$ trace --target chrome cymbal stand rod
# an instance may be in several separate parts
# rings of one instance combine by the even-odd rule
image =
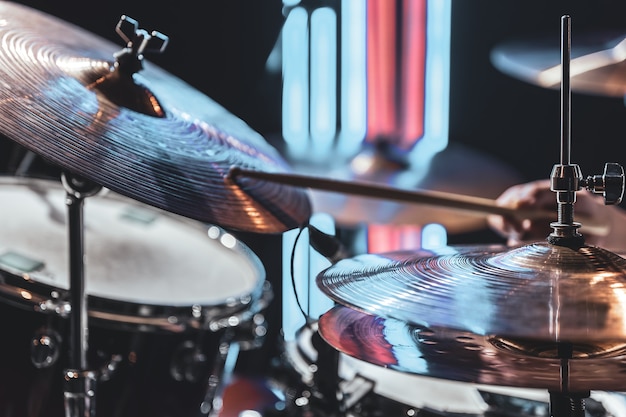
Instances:
[[[564,246],[580,246],[585,243],[583,237],[577,230],[581,225],[574,221],[574,205],[576,198],[576,191],[580,189],[582,180],[582,174],[579,166],[570,162],[571,139],[571,97],[570,74],[571,40],[571,17],[565,14],[561,20],[561,67],[562,71],[561,90],[561,145],[560,164],[554,166],[551,175],[551,189],[556,193],[557,199],[558,221],[550,224],[553,230],[547,239],[552,243]]]
[[[70,315],[69,352],[69,366],[64,372],[65,386],[64,393],[65,417],[95,417],[95,398],[97,375],[95,371],[88,369],[87,359],[88,339],[88,326],[87,319],[88,313],[84,274],[84,238],[83,215],[84,199],[98,192],[102,187],[87,180],[68,173],[62,173],[62,182],[66,192],[66,204],[68,208],[69,267],[71,311]]]
[[[579,248],[584,244],[584,238],[578,231],[582,224],[574,221],[574,204],[576,200],[576,192],[584,188],[594,193],[603,195],[605,204],[618,204],[622,200],[624,192],[624,170],[622,166],[616,163],[606,163],[603,175],[590,176],[583,178],[581,168],[576,164],[572,164],[570,159],[571,147],[571,95],[570,72],[571,48],[571,17],[565,14],[562,18],[561,61],[562,76],[561,89],[561,147],[560,164],[554,165],[550,177],[551,190],[556,192],[558,216],[557,221],[550,224],[553,230],[548,237],[548,242],[556,245]]]
[[[571,247],[581,247],[584,243],[584,238],[577,230],[581,225],[574,221],[574,205],[576,198],[576,193],[584,182],[579,166],[571,163],[570,157],[571,141],[571,97],[570,74],[571,44],[571,17],[565,14],[561,20],[561,65],[562,71],[561,94],[561,146],[560,165],[555,165],[551,175],[551,189],[556,192],[558,208],[558,221],[550,224],[554,231],[548,236],[548,241],[552,244]],[[569,389],[570,368],[569,363],[573,353],[573,344],[558,340],[557,345],[560,362],[560,391],[550,391],[550,417],[585,417],[585,398],[589,397],[590,392],[572,393]]]
[[[562,70],[561,89],[561,151],[560,160],[562,165],[569,165],[571,161],[571,157],[570,153],[571,147],[571,87],[570,72],[571,50],[571,17],[565,14],[562,18],[561,37],[561,66]]]

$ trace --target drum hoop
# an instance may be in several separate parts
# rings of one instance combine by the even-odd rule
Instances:
[[[220,305],[201,305],[173,306],[144,303],[130,303],[87,294],[88,317],[98,324],[109,324],[117,328],[122,325],[130,329],[149,331],[161,330],[169,332],[181,332],[191,329],[215,330],[229,326],[229,323],[246,321],[266,307],[274,296],[269,281],[260,282],[253,293],[235,297]],[[14,306],[33,311],[57,315],[64,318],[69,316],[71,310],[69,302],[70,290],[57,288],[50,285],[26,279],[5,270],[0,272],[0,293],[9,297],[3,301]]]

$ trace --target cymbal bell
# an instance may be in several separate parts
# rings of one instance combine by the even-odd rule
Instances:
[[[611,342],[574,345],[575,356],[564,363],[555,353],[559,347],[555,344],[538,342],[534,340],[512,339],[435,327],[429,328],[394,319],[364,313],[345,306],[337,305],[319,318],[319,333],[326,342],[339,351],[355,358],[396,371],[462,382],[526,388],[538,388],[566,392],[582,392],[592,390],[626,391],[626,382],[615,375],[622,375],[626,344],[622,342]]]
[[[572,91],[595,95],[623,98],[626,94],[626,33],[597,33],[592,35],[580,36],[572,36],[571,46],[570,79]],[[560,88],[561,78],[560,52],[559,37],[550,40],[542,39],[512,40],[501,43],[494,48],[491,53],[491,61],[495,67],[504,73],[518,79],[541,87],[555,89]]]
[[[527,338],[542,342],[560,342],[583,343],[613,341],[626,341],[626,312],[624,298],[626,291],[626,259],[602,248],[586,245],[576,248],[553,245],[546,241],[525,244],[510,248],[500,245],[486,245],[448,246],[433,250],[401,251],[377,254],[364,254],[341,260],[320,273],[316,279],[318,287],[332,299],[341,304],[369,314],[400,320],[412,325],[443,328],[486,336],[494,335],[515,338]]]
[[[123,49],[78,27],[26,6],[4,1],[0,3],[0,36],[3,46],[0,50],[0,133],[62,169],[96,183],[122,195],[182,216],[236,230],[267,233],[281,232],[302,225],[311,215],[311,204],[305,190],[249,179],[234,184],[225,178],[230,167],[237,166],[271,172],[288,172],[291,168],[275,149],[244,122],[183,81],[143,59],[142,49],[135,44],[148,36],[146,31],[135,30],[136,43]]]

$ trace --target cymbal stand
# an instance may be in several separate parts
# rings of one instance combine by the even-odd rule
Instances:
[[[579,247],[584,244],[584,238],[578,231],[582,224],[574,221],[574,204],[576,200],[576,192],[584,188],[594,193],[603,194],[605,204],[617,204],[622,200],[624,192],[624,172],[623,167],[615,163],[606,163],[603,175],[596,175],[583,178],[581,168],[576,164],[572,164],[570,159],[571,143],[571,96],[570,73],[571,41],[571,17],[565,14],[562,18],[561,60],[562,75],[561,92],[561,147],[560,164],[554,165],[550,177],[550,188],[556,193],[558,216],[558,221],[550,224],[553,231],[548,237],[549,243],[562,246]]]
[[[606,163],[604,174],[592,176],[584,179],[579,166],[570,162],[571,136],[571,97],[570,74],[571,40],[571,17],[565,14],[562,18],[561,35],[561,67],[562,71],[561,92],[561,163],[554,165],[550,178],[550,186],[552,191],[556,192],[558,220],[550,224],[553,230],[547,239],[550,244],[578,249],[584,245],[584,236],[577,231],[582,225],[574,220],[574,204],[576,200],[576,192],[584,187],[595,193],[602,193],[606,204],[616,204],[621,201],[624,191],[624,171],[620,165],[612,163]],[[560,360],[560,391],[550,391],[550,417],[585,417],[585,398],[589,398],[590,392],[569,392],[569,361],[573,358],[574,344],[567,341],[557,341],[557,353]]]
[[[68,208],[69,266],[70,294],[71,304],[69,342],[69,366],[64,372],[65,386],[64,393],[65,417],[86,417],[95,416],[95,398],[97,375],[95,371],[88,369],[87,358],[88,341],[87,318],[88,314],[84,275],[84,242],[83,211],[84,199],[99,192],[102,187],[80,177],[64,172],[62,176],[62,182],[66,192],[66,204]]]
[[[557,345],[557,352],[561,362],[561,391],[549,391],[549,408],[551,417],[585,417],[585,399],[590,397],[590,391],[578,392],[569,392],[569,361],[572,357],[573,351],[573,343],[559,342]]]

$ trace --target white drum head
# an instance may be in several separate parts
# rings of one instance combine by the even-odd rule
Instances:
[[[83,208],[85,259],[85,291],[87,295],[125,302],[161,306],[219,306],[231,304],[259,292],[265,279],[265,273],[261,262],[244,244],[218,227],[208,226],[140,203],[110,192],[106,192],[85,199]],[[0,182],[0,269],[61,290],[69,289],[69,263],[66,194],[60,182],[21,178],[2,178]]]

